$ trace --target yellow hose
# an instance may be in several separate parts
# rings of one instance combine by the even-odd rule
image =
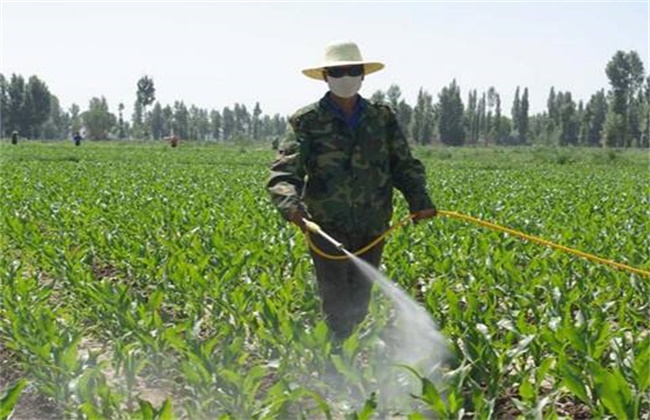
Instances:
[[[507,227],[502,226],[453,211],[438,210],[438,215],[467,221],[493,230],[507,233],[523,239],[566,252],[583,258],[619,269],[647,277],[650,277],[650,272],[600,257],[545,240],[545,239],[526,234]],[[415,214],[411,214],[390,227],[374,240],[362,248],[352,253],[357,256],[363,254],[375,246],[394,230],[407,224],[415,217]],[[312,241],[308,233],[306,235],[307,243],[314,252],[321,257],[333,260],[344,260],[350,258],[345,255],[335,255],[326,253],[317,247]]]

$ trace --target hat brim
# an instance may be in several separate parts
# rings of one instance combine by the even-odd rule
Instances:
[[[332,67],[336,67],[356,65],[364,65],[364,75],[371,74],[380,70],[384,68],[384,64],[379,62],[352,61],[344,62],[337,61],[336,64],[326,64],[316,67],[302,70],[302,73],[308,77],[318,80],[325,80],[323,74],[325,68]]]

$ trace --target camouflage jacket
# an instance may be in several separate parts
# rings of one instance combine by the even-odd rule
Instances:
[[[360,119],[355,128],[349,128],[346,122],[335,114],[327,102],[327,97],[318,102],[303,108],[290,117],[291,132],[280,146],[278,155],[272,165],[267,185],[273,203],[287,220],[293,210],[300,209],[308,213],[312,219],[327,231],[366,235],[378,235],[388,227],[392,214],[393,186],[403,193],[412,212],[434,207],[426,189],[425,170],[421,162],[413,157],[408,144],[398,125],[394,112],[387,105],[371,103],[362,98]]]

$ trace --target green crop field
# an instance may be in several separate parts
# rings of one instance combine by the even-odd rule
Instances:
[[[184,144],[174,149],[162,144],[87,143],[26,143],[0,145],[0,319],[1,419],[15,408],[14,418],[244,419],[257,418],[453,418],[648,418],[650,414],[650,279],[445,216],[394,231],[386,245],[382,271],[427,309],[448,341],[453,359],[439,370],[444,379],[435,383],[404,368],[420,385],[407,406],[387,405],[376,378],[379,369],[369,357],[388,319],[389,305],[376,289],[368,319],[341,349],[333,349],[321,316],[307,247],[299,231],[282,221],[270,203],[264,186],[273,152],[270,148]],[[499,148],[451,149],[416,149],[427,168],[430,191],[440,209],[467,214],[646,271],[650,271],[650,176],[648,152],[579,149]],[[408,215],[402,197],[397,194],[395,222]],[[322,373],[333,368],[341,380],[332,385]]]

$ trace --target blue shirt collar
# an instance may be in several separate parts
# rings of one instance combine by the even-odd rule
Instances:
[[[352,129],[356,128],[359,124],[361,117],[362,112],[366,105],[366,101],[359,95],[352,114],[348,119],[343,111],[334,101],[331,97],[331,93],[327,92],[323,98],[323,102],[327,108],[331,110],[335,115],[338,118],[344,121],[348,127]]]

